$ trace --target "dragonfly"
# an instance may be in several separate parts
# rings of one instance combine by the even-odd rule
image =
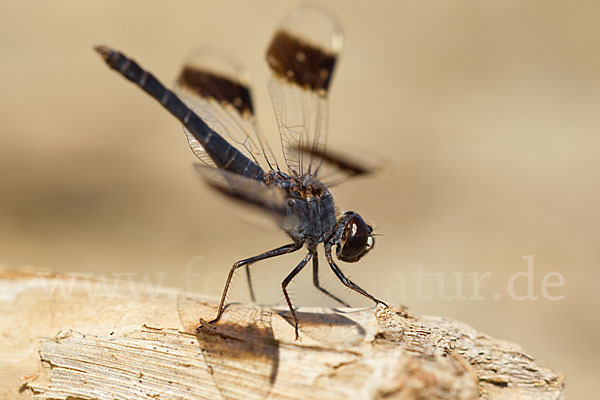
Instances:
[[[306,246],[306,254],[299,263],[283,280],[281,286],[298,337],[298,319],[286,288],[297,274],[312,260],[314,287],[342,305],[346,304],[319,284],[317,246],[323,244],[326,261],[337,278],[348,288],[379,304],[387,305],[348,279],[335,262],[333,252],[338,261],[353,263],[358,261],[374,248],[376,234],[358,213],[351,211],[339,213],[329,188],[347,179],[372,173],[376,169],[362,165],[343,155],[326,149],[328,125],[328,93],[337,59],[343,46],[342,28],[336,18],[326,10],[314,5],[302,5],[282,19],[266,51],[266,58],[271,74],[268,86],[279,130],[284,164],[279,163],[257,124],[249,81],[243,68],[231,58],[211,52],[195,53],[185,61],[173,90],[168,89],[153,75],[123,53],[104,45],[94,47],[109,66],[155,99],[181,123],[190,148],[200,161],[195,167],[209,186],[227,197],[258,208],[273,218],[290,239],[291,243],[236,262],[230,268],[215,318],[208,323],[217,323],[224,312],[227,294],[235,271],[244,266],[250,279],[249,266],[259,261],[299,251]]]

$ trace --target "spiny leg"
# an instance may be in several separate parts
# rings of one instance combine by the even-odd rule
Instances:
[[[299,337],[298,332],[298,320],[294,310],[290,299],[286,289],[288,285],[295,276],[305,267],[308,262],[312,258],[313,254],[312,252],[309,252],[304,258],[287,277],[283,280],[282,284],[282,288],[284,296],[288,305],[290,312],[294,321],[296,341]]]
[[[313,283],[316,288],[325,294],[345,307],[349,307],[349,304],[348,304],[334,295],[324,288],[320,286],[319,282],[318,269],[318,253],[314,252],[313,265]]]
[[[346,286],[351,289],[359,293],[375,302],[377,304],[383,304],[386,308],[389,305],[371,295],[363,289],[358,286],[348,279],[334,262],[331,252],[331,245],[328,245],[325,247],[326,257],[331,268],[340,281]]]
[[[245,266],[247,281],[247,283],[249,290],[250,297],[252,302],[255,303],[255,296],[252,283],[250,267],[250,264],[246,264]]]
[[[247,259],[241,260],[234,263],[229,273],[221,299],[218,310],[217,316],[208,323],[215,323],[220,319],[223,312],[226,296],[235,270],[245,265],[251,264],[255,262],[281,255],[286,254],[299,250],[303,245],[294,243],[292,244],[285,245],[278,248]]]

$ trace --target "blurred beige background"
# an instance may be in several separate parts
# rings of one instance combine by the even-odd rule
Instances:
[[[358,264],[342,265],[348,274],[377,296],[415,311],[458,318],[496,337],[520,343],[532,356],[566,375],[569,398],[596,398],[600,327],[599,310],[600,158],[600,41],[600,2],[558,2],[551,1],[351,2],[326,1],[345,27],[346,45],[331,93],[330,146],[376,156],[390,166],[385,174],[337,187],[334,192],[341,207],[361,212],[382,234],[374,251]],[[185,55],[194,47],[207,44],[237,55],[253,77],[259,118],[274,147],[278,146],[274,119],[265,84],[269,76],[263,54],[277,21],[294,6],[294,2],[134,1],[78,2],[0,1],[0,262],[11,266],[32,265],[60,271],[105,274],[138,273],[133,277],[219,296],[229,267],[234,261],[283,244],[287,239],[275,229],[256,229],[198,181],[191,166],[194,161],[177,121],[156,103],[106,67],[92,50],[92,45],[105,43],[125,51],[166,83],[172,82]],[[301,257],[298,253],[254,266],[259,301],[267,303],[282,303],[279,283]],[[506,288],[512,274],[527,271],[527,255],[534,255],[533,288],[537,301],[511,299]],[[308,268],[293,284],[293,298],[297,305],[334,305],[312,288]],[[338,284],[323,264],[321,271],[326,286],[356,306],[370,305]],[[564,274],[565,287],[551,287],[550,294],[565,297],[555,302],[541,296],[542,279],[550,271]],[[490,272],[478,294],[485,299],[475,301],[470,274]],[[414,275],[419,270],[444,277],[442,292],[436,275],[424,279],[421,297]],[[244,278],[239,276],[231,300],[248,300]],[[524,278],[515,286],[518,294],[527,292]],[[444,299],[460,290],[468,299]],[[185,279],[186,270],[198,274]]]

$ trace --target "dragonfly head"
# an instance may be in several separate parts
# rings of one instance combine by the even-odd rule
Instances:
[[[336,257],[340,260],[346,262],[357,262],[369,251],[374,247],[375,242],[372,234],[373,230],[372,226],[367,225],[360,215],[351,211],[345,213],[338,222],[339,225],[343,224],[343,231],[340,239],[337,244],[336,251]]]

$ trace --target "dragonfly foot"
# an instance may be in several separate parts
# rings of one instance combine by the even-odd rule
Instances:
[[[212,328],[209,326],[217,322],[220,318],[220,316],[210,321],[207,321],[202,318],[199,319],[200,325],[200,326],[196,328],[196,333],[199,334],[201,329],[204,328],[208,330],[212,330],[215,328]]]
[[[384,302],[376,299],[376,301],[375,299],[376,305],[382,304],[385,308],[389,308],[389,306]]]

